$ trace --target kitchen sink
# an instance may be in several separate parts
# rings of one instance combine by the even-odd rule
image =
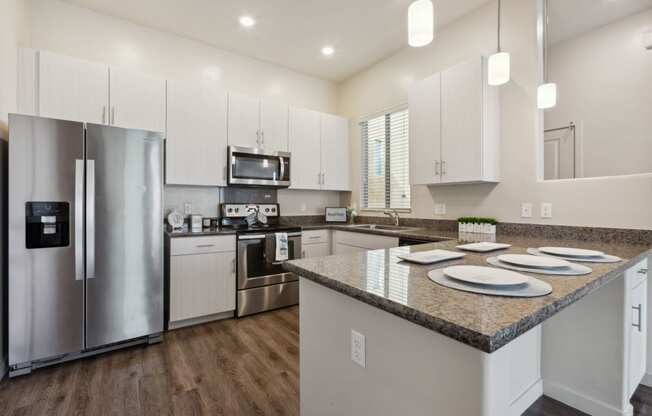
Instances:
[[[370,224],[357,224],[355,225],[350,225],[349,228],[360,229],[377,230],[381,231],[398,232],[414,230],[419,229],[416,227],[407,227],[390,225]]]

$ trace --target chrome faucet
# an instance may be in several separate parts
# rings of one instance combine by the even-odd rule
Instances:
[[[395,209],[391,209],[393,210],[386,210],[385,209],[384,214],[389,216],[392,220],[393,218],[394,225],[398,227],[400,219],[398,211]]]

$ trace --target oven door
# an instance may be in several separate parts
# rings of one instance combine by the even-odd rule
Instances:
[[[284,152],[265,152],[261,149],[240,147],[236,146],[229,146],[229,152],[228,171],[229,169],[228,181],[230,185],[260,186],[281,187],[289,187],[291,183],[290,178],[290,153]]]
[[[239,290],[298,280],[295,275],[284,271],[282,267],[282,262],[278,262],[274,261],[275,249],[273,245],[268,244],[268,240],[267,235],[273,238],[274,234],[247,234],[238,236],[237,255],[237,282]],[[301,232],[296,233],[288,233],[288,259],[291,260],[300,258],[301,248]]]

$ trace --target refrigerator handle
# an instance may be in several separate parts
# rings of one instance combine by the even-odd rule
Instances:
[[[83,209],[84,161],[80,159],[75,159],[75,214],[74,226],[75,238],[74,250],[75,256],[75,280],[83,280],[84,276],[83,269]]]
[[[86,251],[87,279],[92,279],[96,277],[95,274],[95,160],[87,159],[86,184],[86,245],[87,249]]]

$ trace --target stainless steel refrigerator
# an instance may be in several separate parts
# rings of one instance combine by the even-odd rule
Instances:
[[[10,375],[20,375],[42,366],[135,343],[156,340],[163,329],[164,280],[163,261],[163,139],[160,133],[13,114],[9,116],[9,280],[8,284],[9,352]]]

